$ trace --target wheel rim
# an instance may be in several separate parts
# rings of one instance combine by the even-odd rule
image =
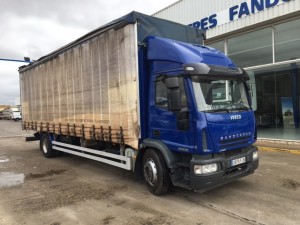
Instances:
[[[151,159],[148,159],[146,163],[144,165],[144,176],[146,180],[151,186],[155,186],[157,182],[157,171],[155,163],[153,160],[154,159],[149,158]]]
[[[45,154],[49,151],[47,151],[48,146],[48,142],[47,138],[44,138],[43,141],[43,151]]]

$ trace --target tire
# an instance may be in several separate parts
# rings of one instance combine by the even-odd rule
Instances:
[[[166,165],[164,158],[161,153],[156,151],[152,149],[148,149],[145,153],[143,159],[143,171],[144,177],[147,187],[152,194],[157,195],[162,195],[168,192],[171,186],[171,184],[167,166]]]
[[[48,158],[55,157],[57,155],[55,150],[52,149],[52,145],[49,134],[45,133],[42,136],[42,138],[40,144],[40,148],[42,151],[45,157]]]

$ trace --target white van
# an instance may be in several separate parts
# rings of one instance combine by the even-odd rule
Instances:
[[[11,119],[15,120],[16,121],[22,120],[21,119],[21,112],[19,111],[12,111],[11,114]]]

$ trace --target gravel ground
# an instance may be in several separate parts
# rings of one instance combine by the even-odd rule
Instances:
[[[159,197],[154,196],[148,192],[146,186],[141,182],[133,181],[133,173],[97,162],[69,155],[48,159],[44,158],[38,147],[38,142],[24,142],[24,135],[28,134],[20,129],[20,122],[0,120],[0,225],[15,225],[24,224],[33,225],[44,224],[48,225],[83,224],[126,224],[131,225],[140,224],[145,225],[168,224],[172,225],[183,224],[201,225],[208,224],[299,224],[300,218],[300,155],[277,152],[268,152],[260,151],[260,167],[254,174],[232,183],[205,193],[201,194],[175,187],[169,194]]]

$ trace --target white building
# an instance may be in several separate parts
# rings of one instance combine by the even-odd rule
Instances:
[[[207,30],[207,39],[205,44],[218,49],[226,53],[237,65],[246,69],[248,73],[252,78],[252,92],[254,100],[254,107],[258,129],[258,137],[265,138],[292,140],[299,140],[300,98],[300,0],[188,0],[180,0],[154,14],[154,16],[166,19]]]

